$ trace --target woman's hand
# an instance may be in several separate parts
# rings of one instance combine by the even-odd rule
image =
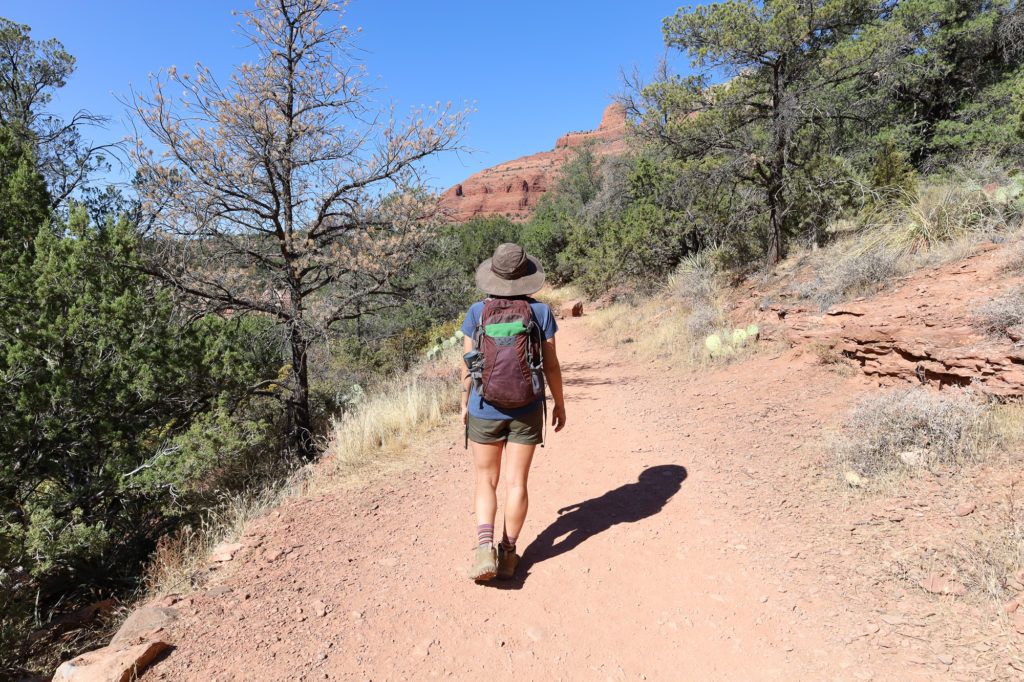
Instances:
[[[554,428],[554,432],[559,432],[565,426],[566,420],[566,416],[564,404],[556,404],[552,410],[552,417],[551,424]]]
[[[463,405],[461,409],[461,420],[464,425],[468,423],[468,405]]]

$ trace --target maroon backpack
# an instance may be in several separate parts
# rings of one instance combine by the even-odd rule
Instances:
[[[524,407],[543,397],[542,367],[543,363],[541,331],[534,318],[530,303],[523,299],[487,298],[473,337],[473,346],[482,356],[482,366],[477,387],[480,398],[500,408],[506,409]]]

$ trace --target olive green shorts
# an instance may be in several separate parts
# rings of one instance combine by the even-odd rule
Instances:
[[[470,415],[467,422],[469,440],[478,443],[493,443],[505,441],[518,444],[531,445],[541,444],[543,440],[543,407],[539,404],[536,409],[529,413],[510,420],[495,420],[478,418]]]

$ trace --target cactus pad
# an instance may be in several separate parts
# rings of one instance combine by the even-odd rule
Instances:
[[[721,339],[718,334],[712,334],[705,338],[705,346],[709,352],[713,357],[717,357],[721,351],[723,346],[722,345]]]

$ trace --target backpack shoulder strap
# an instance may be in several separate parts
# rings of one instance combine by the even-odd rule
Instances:
[[[481,339],[484,333],[485,325],[484,321],[488,310],[488,305],[493,299],[489,297],[484,300],[472,335],[473,347],[476,350],[480,350]]]

